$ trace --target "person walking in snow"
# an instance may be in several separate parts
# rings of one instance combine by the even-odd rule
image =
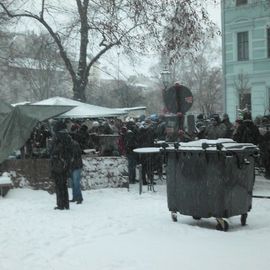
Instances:
[[[55,183],[56,198],[56,202],[57,206],[53,209],[58,210],[70,209],[69,208],[68,186],[67,183],[68,177],[70,176],[72,152],[72,140],[68,133],[68,132],[64,123],[59,121],[55,124],[53,129],[55,133],[52,143],[51,148],[51,157],[50,162],[51,172],[51,176]]]

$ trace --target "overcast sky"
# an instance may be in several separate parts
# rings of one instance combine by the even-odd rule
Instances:
[[[147,57],[143,57],[139,59],[134,67],[120,55],[117,54],[117,52],[113,52],[111,51],[102,57],[101,62],[101,68],[106,69],[107,75],[109,78],[111,73],[111,79],[118,78],[118,55],[119,57],[119,71],[120,69],[119,75],[120,79],[125,79],[130,75],[134,75],[142,73],[149,75],[149,68],[158,62],[159,56],[155,54],[150,55]],[[209,4],[208,9],[210,17],[220,28],[221,26],[221,20],[220,3],[215,4]],[[23,31],[23,29],[30,30],[34,29],[33,26],[33,21],[26,20],[23,24],[17,25],[13,30],[17,32]],[[36,29],[44,29],[38,25]]]
[[[144,57],[139,60],[137,65],[134,67],[130,66],[132,65],[127,66],[127,62],[122,59],[120,59],[120,72],[124,70],[126,74],[139,74],[141,73],[149,75],[149,69],[153,64],[158,63],[159,57],[158,55],[154,54],[150,55],[148,56],[150,57]],[[207,6],[210,17],[212,21],[216,23],[219,28],[221,28],[221,16],[220,3],[215,3],[217,4],[210,4]],[[217,46],[221,45],[221,39],[219,36],[217,40],[218,43],[220,42],[220,44],[217,44]],[[106,68],[110,69],[108,66]],[[117,55],[114,56],[117,57]],[[117,76],[116,73],[115,76]],[[120,76],[121,78],[121,73]]]

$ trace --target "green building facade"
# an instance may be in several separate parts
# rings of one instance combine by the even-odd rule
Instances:
[[[225,111],[230,115],[231,120],[235,120],[238,116],[240,110],[247,109],[251,111],[253,118],[259,115],[269,114],[270,102],[270,0],[222,0],[221,4],[222,24],[223,63],[224,83],[224,93]]]

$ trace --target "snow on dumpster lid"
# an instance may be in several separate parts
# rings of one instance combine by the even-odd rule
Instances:
[[[238,150],[257,149],[257,146],[253,144],[249,143],[238,143],[234,141],[231,139],[223,138],[219,138],[221,139],[213,140],[202,139],[198,140],[184,143],[185,142],[180,142],[178,150],[203,150],[201,149],[208,150],[213,150],[211,151],[222,150],[224,151],[229,150]],[[173,147],[169,147],[165,149],[168,150],[173,150]]]
[[[202,139],[194,141],[184,143],[180,143],[181,147],[199,147],[201,148],[203,143],[208,143],[206,144],[213,145],[226,143],[235,143],[233,144],[237,143],[231,139],[223,138],[219,138],[221,139],[214,140]]]
[[[133,150],[136,153],[143,154],[158,153],[159,153],[161,148],[157,147],[145,147],[143,148],[137,148]]]

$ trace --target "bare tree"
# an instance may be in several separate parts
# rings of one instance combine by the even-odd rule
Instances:
[[[4,78],[0,82],[2,91],[7,92],[5,95],[8,101],[13,102],[21,101],[21,99],[25,99],[31,101],[41,100],[55,95],[66,96],[68,95],[67,90],[71,88],[71,83],[68,78],[66,70],[60,57],[57,51],[57,48],[51,38],[48,34],[37,34],[27,32],[23,34],[17,34],[6,32],[0,33],[1,40],[0,45],[1,50],[0,59],[0,76]]]
[[[198,93],[195,94],[195,100],[197,100],[197,103],[201,112],[207,115],[209,115],[216,112],[221,112],[222,110],[222,91],[221,87],[222,75],[221,68],[215,67],[208,69],[205,75],[207,80]]]
[[[172,83],[178,81],[182,84],[190,88],[194,96],[194,102],[192,108],[193,111],[198,111],[208,115],[214,112],[222,111],[223,98],[222,95],[222,79],[221,64],[218,60],[220,53],[220,49],[215,40],[210,40],[205,40],[205,43],[201,45],[198,51],[192,55],[187,55],[176,62],[170,65]]]
[[[241,73],[239,74],[238,74],[236,79],[234,81],[234,88],[236,89],[239,96],[239,109],[244,110],[242,109],[246,109],[250,110],[251,108],[251,99],[250,92],[251,88],[250,84],[249,77],[247,74]]]
[[[55,45],[47,34],[42,34],[38,35],[33,35],[28,38],[34,45],[30,44],[27,48],[35,52],[30,52],[30,58],[26,59],[28,61],[27,66],[30,66],[34,64],[34,68],[25,68],[24,74],[24,78],[28,81],[30,85],[30,89],[32,96],[33,100],[40,100],[48,98],[55,95],[66,96],[68,92],[64,88],[64,83],[68,81],[67,79],[66,72],[59,58]]]
[[[0,5],[3,12],[13,19],[18,18],[29,18],[39,23],[46,29],[53,39],[58,48],[60,55],[71,78],[73,86],[74,99],[86,100],[85,91],[88,82],[89,72],[94,63],[100,59],[107,52],[117,46],[122,48],[123,52],[131,56],[135,53],[144,53],[148,50],[159,49],[163,51],[170,52],[172,59],[176,59],[185,51],[190,50],[191,47],[195,47],[200,43],[203,33],[212,33],[212,27],[205,8],[205,1],[195,0],[177,0],[173,1],[147,0],[84,0],[62,1],[38,0],[32,1],[35,5],[40,4],[39,12],[34,13],[31,8],[27,8],[28,1],[22,1],[18,0],[11,4],[7,1],[1,0]],[[74,66],[69,49],[70,43],[65,41],[67,37],[78,38],[79,56],[78,64]],[[66,18],[72,18],[61,28],[54,27],[61,11],[65,12]],[[56,1],[59,5],[52,5]]]

